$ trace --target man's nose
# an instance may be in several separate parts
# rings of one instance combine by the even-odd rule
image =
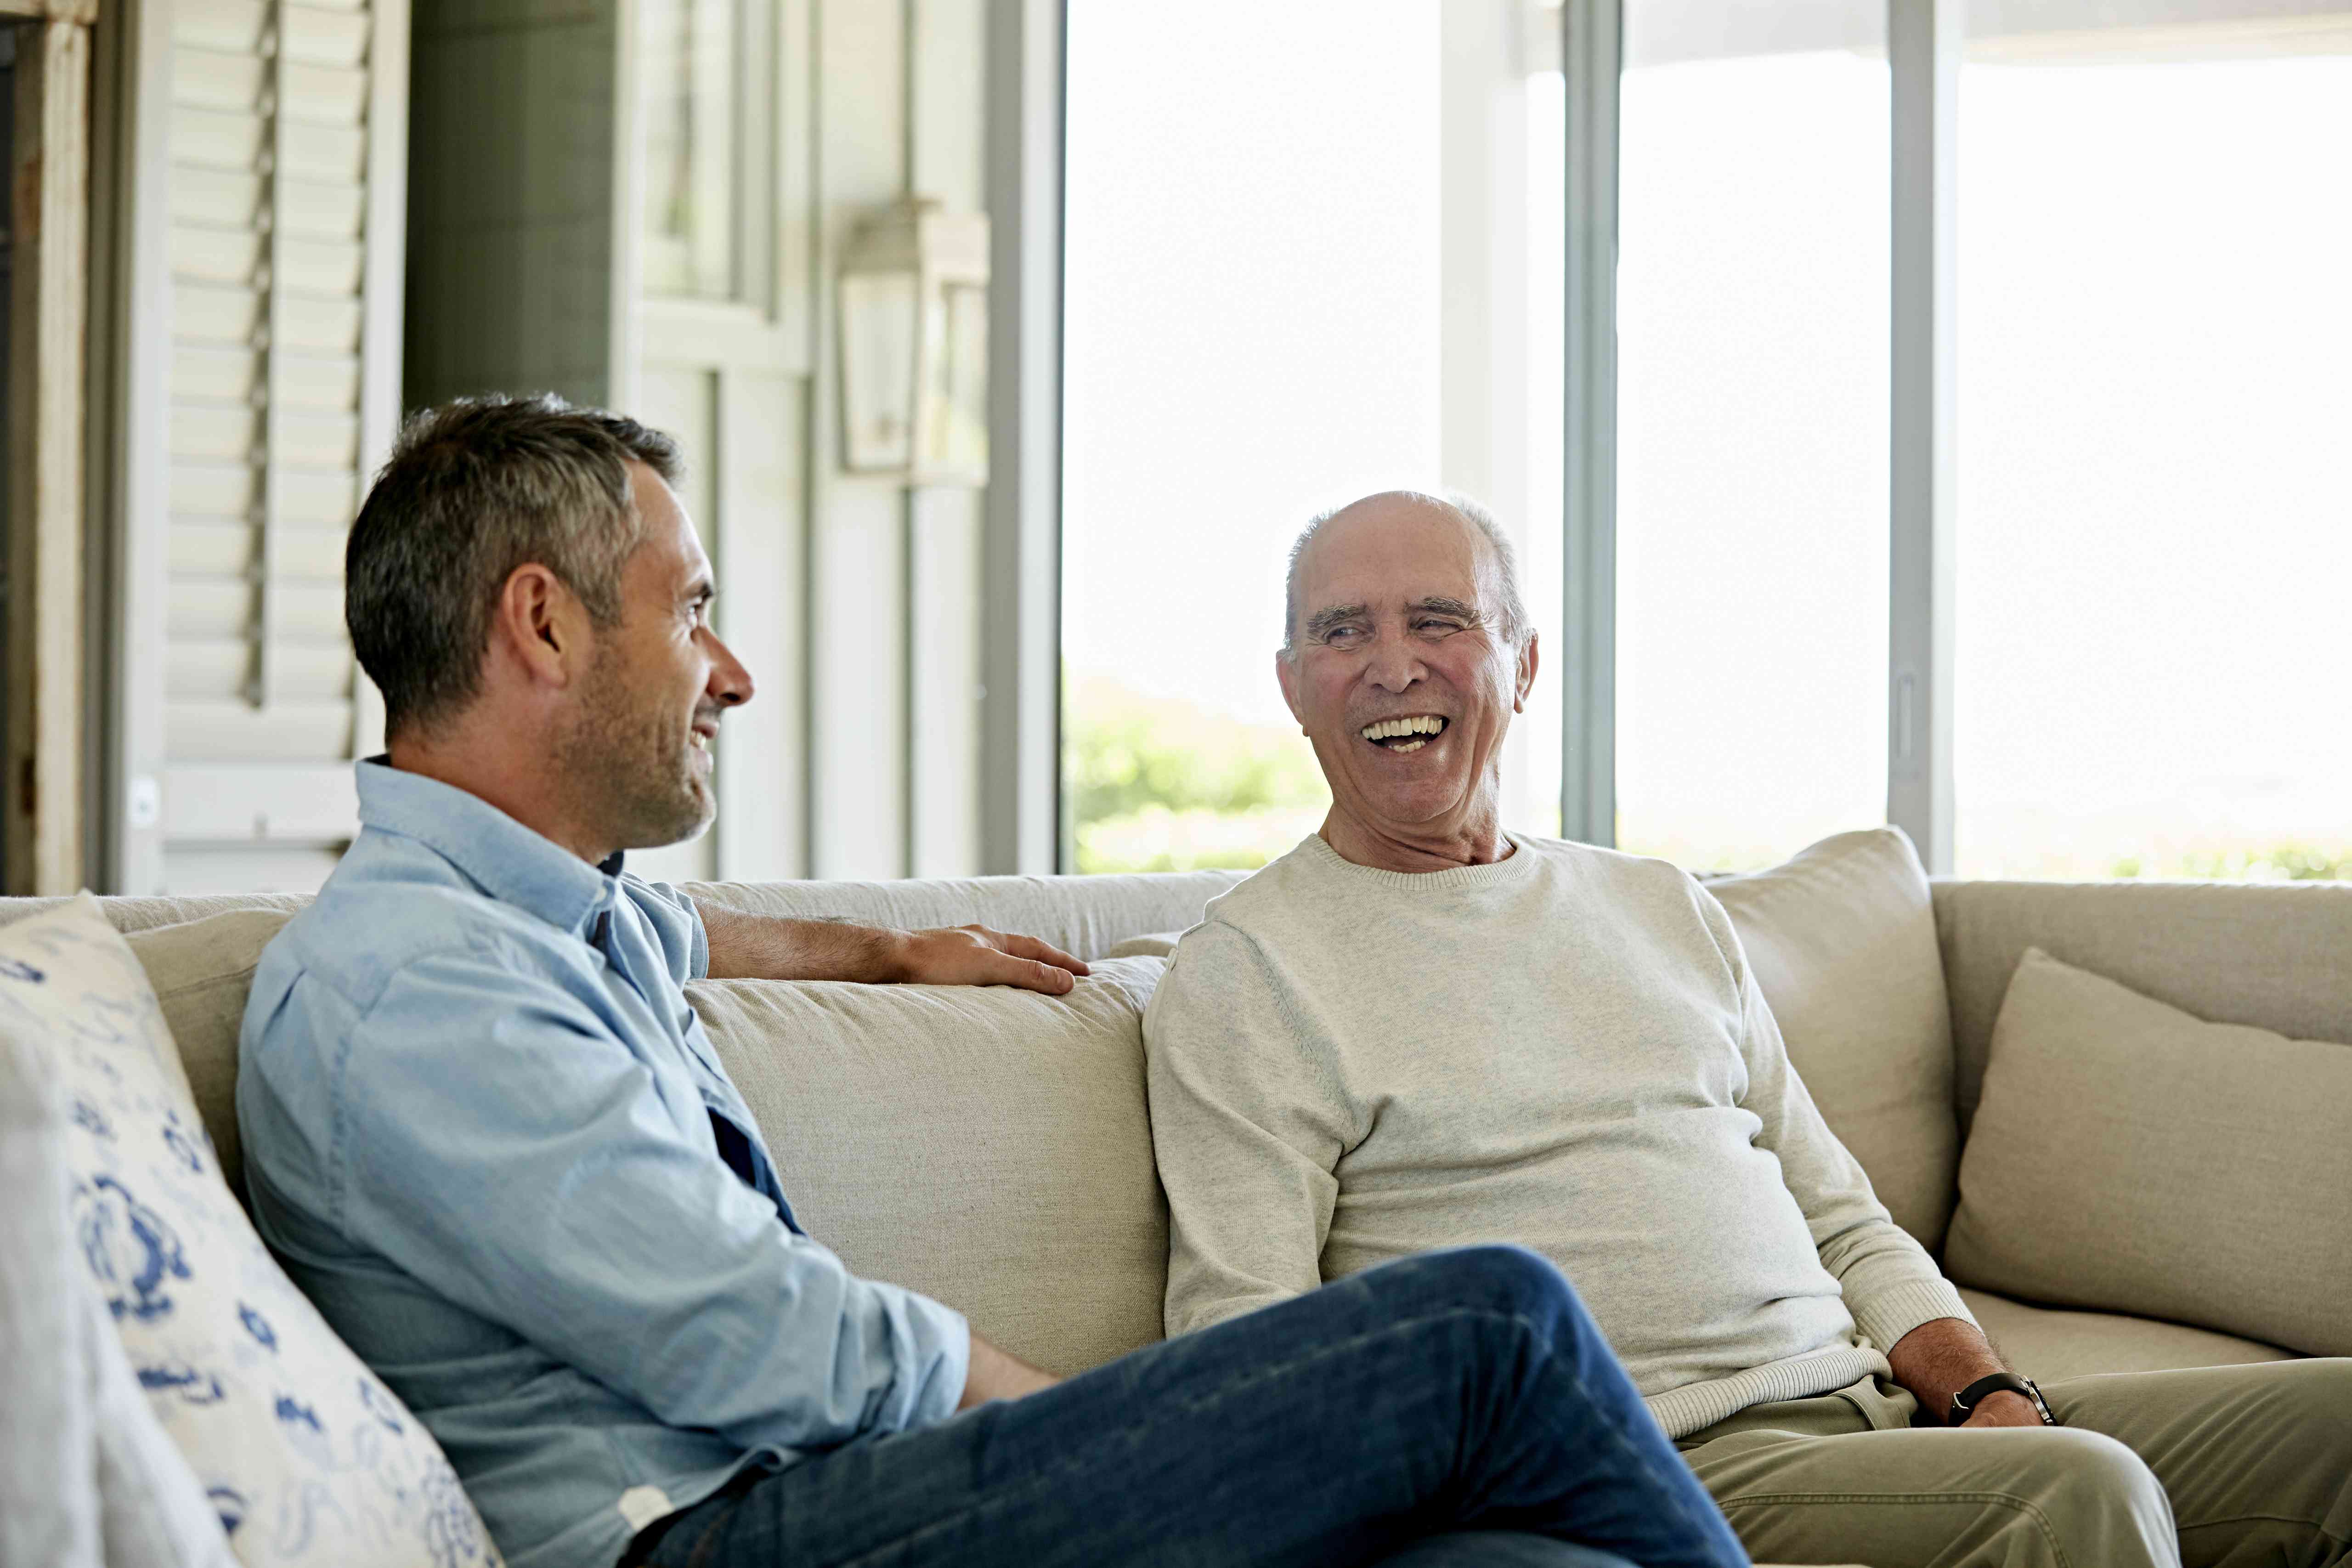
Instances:
[[[1381,638],[1376,644],[1367,663],[1365,679],[1382,689],[1400,693],[1425,675],[1425,668],[1416,648],[1408,640],[1400,638]]]
[[[724,707],[735,707],[749,701],[754,694],[754,683],[748,670],[715,634],[705,632],[712,664],[706,689],[710,700]]]

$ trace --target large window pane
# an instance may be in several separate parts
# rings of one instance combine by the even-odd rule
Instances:
[[[1271,664],[1280,639],[1286,549],[1316,510],[1385,487],[1429,488],[1438,472],[1438,0],[1370,0],[1351,6],[1218,0],[1187,7],[1178,26],[1164,8],[1099,3],[1070,6],[1068,37],[1064,551],[1066,766],[1078,870],[1260,865],[1313,829],[1328,803],[1309,749],[1283,708]]]
[[[1882,4],[1796,7],[1627,0],[1622,104],[1619,378],[1617,743],[1620,844],[1697,867],[1733,868],[1769,864],[1823,835],[1885,821],[1887,632],[1889,98]]]
[[[2352,502],[2346,475],[2352,452],[2352,211],[2342,169],[2352,114],[2352,29],[2305,21],[2274,36],[2233,26],[1975,39],[1962,76],[1958,870],[1969,876],[2352,876],[2352,727],[2343,716],[2352,680]]]
[[[646,0],[639,16],[645,147],[643,287],[648,295],[728,298],[736,290],[734,212],[737,142],[735,78],[740,47],[737,0]]]

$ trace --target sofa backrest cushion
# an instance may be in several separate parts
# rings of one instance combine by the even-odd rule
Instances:
[[[179,1053],[189,1090],[215,1147],[220,1170],[231,1191],[243,1202],[242,1152],[234,1102],[239,1035],[247,994],[262,951],[292,915],[287,910],[263,908],[233,910],[182,923],[131,931],[125,938],[148,976]]]
[[[1955,1280],[2026,1300],[2175,1320],[2321,1355],[2352,1355],[2352,1046],[2289,1037],[2252,1026],[2210,1023],[2031,948],[2021,962],[1995,1025],[1983,1094],[1963,1158],[1947,1261]]]
[[[2202,1018],[2250,1025],[2296,1038],[2352,1040],[2352,886],[2165,883],[2067,884],[1945,880],[1935,886],[1936,916],[1952,1008],[1956,1103],[1964,1137],[1978,1103],[1995,1019],[2022,953],[2031,946]]]
[[[799,1221],[859,1274],[903,1284],[957,1308],[991,1341],[1057,1373],[1089,1368],[1160,1337],[1168,1231],[1145,1104],[1141,1012],[1165,967],[1156,957],[1099,962],[1068,996],[1055,998],[1015,989],[724,981],[694,983],[688,994],[761,1126]]]
[[[1088,962],[1109,955],[1111,948],[1129,937],[1187,927],[1200,921],[1207,902],[1239,883],[1244,872],[1202,871],[1138,875],[1011,877],[865,882],[832,881],[686,884],[683,889],[701,900],[742,911],[802,919],[833,917],[866,923],[913,929],[976,924],[1039,938]]]
[[[1950,1210],[1958,1145],[1952,1104],[1953,1064],[1948,1005],[1926,874],[1906,835],[1889,827],[1836,835],[1764,872],[1710,879],[1706,886],[1725,906],[1796,1067],[1830,1127],[1859,1161],[1894,1219],[1932,1252],[1940,1247]]]

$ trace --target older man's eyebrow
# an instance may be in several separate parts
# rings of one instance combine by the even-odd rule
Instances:
[[[1363,603],[1328,606],[1316,612],[1307,619],[1305,629],[1307,637],[1319,639],[1338,626],[1365,617],[1367,607]]]
[[[1410,611],[1426,612],[1454,616],[1474,624],[1484,619],[1476,605],[1454,598],[1440,595],[1430,595],[1413,601],[1407,606]]]

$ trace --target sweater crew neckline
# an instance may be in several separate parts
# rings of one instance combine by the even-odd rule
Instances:
[[[1366,866],[1346,859],[1318,832],[1308,835],[1298,847],[1311,858],[1342,873],[1395,889],[1425,891],[1492,889],[1506,886],[1528,875],[1535,858],[1526,839],[1506,830],[1499,836],[1513,847],[1510,856],[1485,864],[1455,866],[1431,872],[1405,872]]]

